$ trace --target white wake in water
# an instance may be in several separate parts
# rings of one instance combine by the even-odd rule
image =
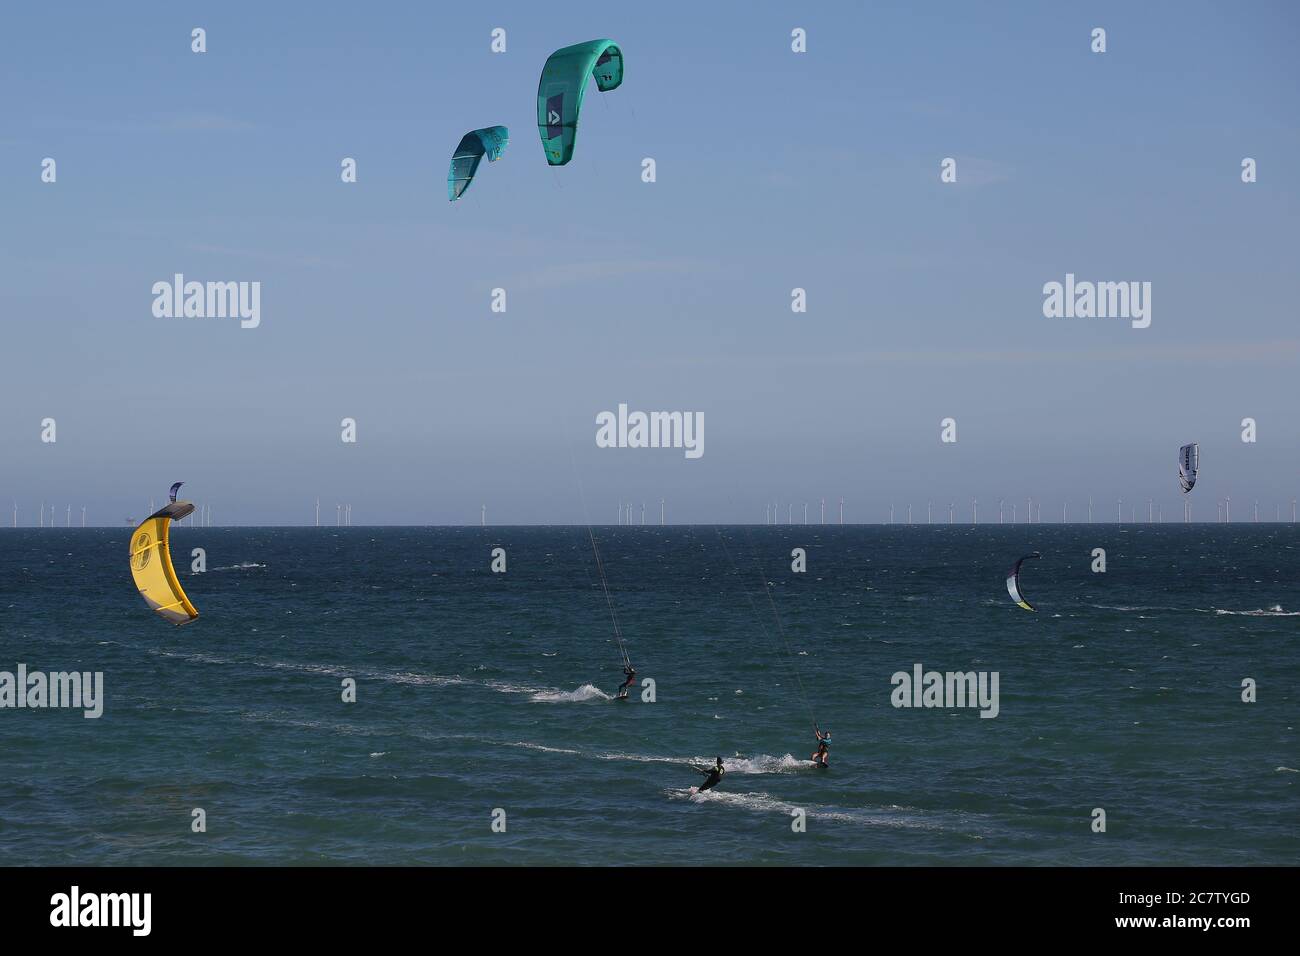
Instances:
[[[554,747],[523,741],[509,742],[504,745],[514,747],[549,753],[558,753],[581,756],[582,752],[574,749]]]
[[[538,702],[557,703],[583,702],[595,699],[604,700],[612,700],[611,696],[606,694],[592,684],[588,683],[570,692],[555,690],[547,690],[537,691],[532,694],[531,700]]]
[[[801,760],[788,753],[779,757],[762,754],[747,757],[739,755],[723,759],[724,768],[728,773],[749,774],[783,773],[813,768],[810,760]],[[694,762],[713,763],[705,758],[693,758]]]
[[[779,757],[762,754],[747,757],[739,754],[723,758],[724,771],[744,775],[793,772],[814,769],[810,760],[801,760],[789,754]],[[717,755],[706,756],[676,757],[623,753],[597,753],[588,755],[594,759],[643,763],[663,763],[684,766],[690,765],[712,767]]]
[[[671,799],[684,799],[694,804],[723,806],[763,813],[778,813],[788,817],[802,810],[810,820],[821,820],[865,826],[877,826],[924,829],[943,829],[939,824],[912,816],[893,812],[876,812],[858,809],[842,809],[824,806],[790,803],[763,792],[738,793],[715,789],[700,793],[693,787],[685,790],[665,790]]]
[[[432,687],[473,686],[482,687],[504,694],[529,695],[534,702],[580,702],[593,699],[608,700],[613,699],[591,683],[585,684],[573,691],[517,684],[507,681],[392,670],[377,670],[341,665],[304,663],[287,661],[244,659],[231,658],[194,652],[173,651],[161,648],[143,648],[146,652],[154,655],[200,663],[252,667],[275,670],[382,681],[390,683]]]
[[[1276,605],[1266,609],[1240,610],[1212,609],[1216,615],[1264,616],[1300,616],[1300,612],[1293,611],[1289,612],[1284,610],[1281,605]]]
[[[1127,612],[1160,611],[1187,612],[1222,615],[1259,616],[1300,616],[1300,611],[1286,611],[1279,603],[1270,607],[1245,610],[1235,610],[1215,608],[1200,608],[1160,606],[1118,606],[1093,604],[1088,606],[1099,609],[1112,610]]]

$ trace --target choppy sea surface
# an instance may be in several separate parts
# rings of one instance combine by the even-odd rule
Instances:
[[[622,676],[620,656],[585,528],[173,528],[171,554],[200,619],[178,629],[150,613],[131,584],[127,529],[0,530],[0,671],[102,671],[106,687],[103,717],[86,720],[78,710],[0,709],[0,864],[426,864],[1199,865],[1300,863],[1300,756],[1295,729],[1300,661],[1300,532],[1295,525],[631,527],[595,528],[618,617],[639,675],[653,680],[654,700],[609,701]],[[996,671],[999,709],[893,707],[894,673]],[[1015,607],[1003,586],[1008,566],[1032,549],[1021,582],[1037,613]],[[722,756],[728,771],[718,788],[697,796],[692,764]],[[811,768],[812,718],[833,733],[829,770]],[[506,549],[506,573],[490,571],[492,548]],[[791,549],[806,549],[807,572],[791,571]],[[191,549],[205,549],[207,571],[191,572]],[[1093,548],[1105,549],[1106,572],[1093,572]],[[205,811],[207,832],[192,832],[194,809]],[[1257,701],[1242,702],[1244,680],[1256,682]],[[343,701],[343,681],[356,680],[356,702]],[[1105,810],[1105,832],[1094,832],[1095,809]]]

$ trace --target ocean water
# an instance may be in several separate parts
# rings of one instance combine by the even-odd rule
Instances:
[[[132,586],[127,561],[128,530],[0,530],[0,669],[103,671],[105,714],[91,721],[75,710],[0,710],[0,864],[816,864],[1300,864],[1296,686],[1300,676],[1300,531],[1294,525],[1018,526],[605,527],[596,529],[615,606],[639,675],[654,679],[655,702],[608,700],[621,678],[618,650],[584,528],[173,528],[172,553],[200,620],[177,630],[149,612]],[[998,672],[999,714],[990,720],[973,708],[895,708],[892,674],[924,670]],[[1035,614],[1011,604],[1003,579],[1014,558],[1034,549],[1044,554],[1021,572]],[[712,793],[691,795],[699,777],[688,765],[718,756],[730,771]],[[812,717],[834,733],[829,771],[811,768]],[[191,548],[206,549],[207,573],[189,573]],[[506,573],[489,571],[491,548],[507,549]],[[807,549],[808,572],[791,572],[793,547]],[[1241,702],[1243,678],[1258,682],[1258,702]],[[1093,548],[1106,549],[1107,572],[1091,572]],[[207,833],[191,833],[192,809],[205,810]],[[357,702],[342,702],[343,679],[357,680]],[[1106,833],[1091,831],[1093,808],[1106,810]],[[504,810],[505,832],[493,832],[493,811]]]

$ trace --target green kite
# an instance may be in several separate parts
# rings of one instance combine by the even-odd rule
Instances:
[[[496,126],[472,131],[463,136],[451,159],[447,182],[449,201],[455,201],[463,195],[472,181],[481,159],[486,156],[489,162],[494,162],[501,157],[508,143],[508,129],[504,126]]]
[[[588,76],[594,76],[598,89],[602,92],[612,91],[621,85],[624,73],[623,56],[618,46],[610,39],[598,39],[563,48],[554,52],[547,60],[540,78],[537,101],[539,130],[548,162],[551,166],[562,166],[570,161],[574,148],[577,124]]]

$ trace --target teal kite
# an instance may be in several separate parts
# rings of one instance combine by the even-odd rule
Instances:
[[[452,157],[449,169],[447,183],[449,201],[455,201],[463,195],[472,181],[481,159],[486,156],[489,162],[494,162],[501,157],[508,143],[508,129],[504,126],[495,126],[471,131],[463,136]]]
[[[593,75],[600,92],[610,92],[621,85],[624,71],[623,56],[618,46],[610,39],[598,39],[563,48],[554,52],[547,60],[540,78],[537,101],[539,130],[548,162],[551,166],[562,166],[570,161],[574,147],[577,124],[588,76]]]

